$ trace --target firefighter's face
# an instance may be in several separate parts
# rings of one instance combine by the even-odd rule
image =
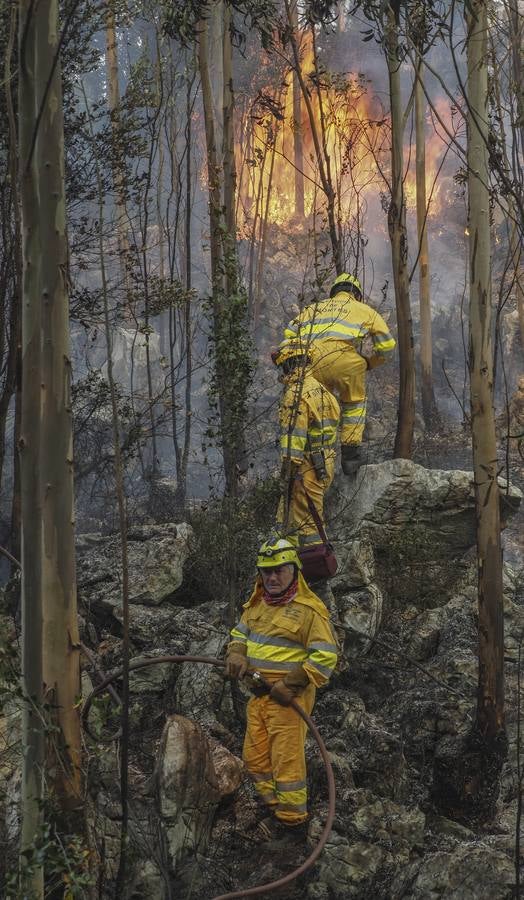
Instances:
[[[294,572],[295,568],[293,563],[286,563],[279,566],[271,567],[261,567],[259,570],[265,589],[270,595],[278,595],[284,592],[290,586],[294,579]]]

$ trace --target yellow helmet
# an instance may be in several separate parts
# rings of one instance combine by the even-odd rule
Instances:
[[[346,291],[355,295],[356,298],[360,300],[362,297],[362,287],[358,277],[346,273],[341,273],[334,281],[330,291],[330,298],[340,291]]]
[[[309,358],[309,352],[307,346],[298,338],[293,339],[293,338],[281,343],[277,349],[272,351],[271,356],[273,363],[278,366],[290,359],[302,356]]]
[[[296,547],[288,540],[284,538],[277,538],[271,537],[263,543],[258,552],[257,561],[257,568],[274,567],[290,563],[294,564],[301,570],[302,564],[298,555]]]

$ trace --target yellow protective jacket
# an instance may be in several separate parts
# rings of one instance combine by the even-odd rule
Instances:
[[[298,464],[302,463],[307,453],[312,451],[334,449],[340,415],[340,407],[335,397],[306,369],[305,374],[298,369],[286,378],[286,385],[280,406],[279,416],[280,420],[280,447],[282,460],[290,460]]]
[[[247,656],[250,670],[257,670],[271,683],[284,678],[291,671],[301,667],[312,684],[317,687],[327,683],[337,663],[337,647],[330,623],[328,610],[322,602],[308,587],[303,577],[299,572],[297,596],[283,607],[274,607],[264,602],[262,580],[257,578],[254,591],[245,605],[240,621],[231,631],[231,642],[228,646],[228,652],[242,653]]]
[[[310,347],[314,362],[323,355],[320,343],[326,341],[343,341],[360,356],[363,342],[368,335],[373,341],[373,353],[368,362],[371,368],[385,362],[385,356],[394,349],[396,342],[390,333],[386,322],[373,308],[362,302],[356,300],[351,293],[340,291],[333,297],[307,306],[295,319],[288,323],[284,331],[284,341],[299,338],[305,345]]]

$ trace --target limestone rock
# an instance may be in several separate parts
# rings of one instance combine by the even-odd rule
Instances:
[[[181,586],[183,578],[183,566],[189,553],[192,529],[185,523],[156,526],[146,526],[136,527],[128,532],[129,594],[130,603],[154,606],[161,604]],[[84,535],[80,541],[77,566],[79,598],[84,607],[112,613],[122,605],[122,577],[120,557],[120,538],[116,534],[106,537]]]
[[[447,900],[509,900],[514,896],[515,878],[513,861],[506,855],[487,846],[470,843],[457,847],[452,853],[440,852],[432,854],[421,862],[413,863],[397,876],[392,885],[391,900],[423,900],[443,898]]]
[[[241,759],[240,759],[229,751],[221,744],[213,741],[214,745],[211,751],[211,755],[220,793],[222,797],[232,794],[239,786],[242,780],[244,773],[244,765]]]
[[[335,491],[327,501],[328,518],[333,524],[331,531],[340,569],[331,583],[339,622],[346,631],[345,650],[349,656],[367,651],[378,632],[384,615],[386,596],[388,609],[412,607],[421,611],[442,607],[457,593],[463,580],[468,577],[474,562],[468,553],[476,543],[474,485],[472,472],[430,470],[407,460],[394,460],[361,467],[356,479],[337,478]],[[415,656],[426,657],[439,637],[439,614],[426,618],[424,637],[419,629],[418,642],[411,647]],[[510,487],[508,492],[501,495],[501,514],[504,519],[513,514],[521,502],[522,495],[518,488]]]
[[[356,842],[352,844],[335,832],[333,832],[326,845],[319,869],[318,881],[329,887],[332,893],[327,895],[339,898],[360,898],[372,895],[370,888],[374,878],[384,861],[387,853],[377,844],[370,844],[363,842]],[[316,893],[308,896],[320,896]]]
[[[182,856],[195,851],[205,852],[209,837],[214,813],[221,796],[221,788],[216,774],[208,741],[200,726],[179,715],[173,715],[167,720],[162,737],[156,769],[156,776],[159,810],[167,840],[172,869]]]

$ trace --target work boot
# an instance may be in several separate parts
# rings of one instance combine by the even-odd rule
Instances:
[[[350,476],[356,474],[362,462],[361,455],[361,446],[354,444],[341,444],[341,466],[344,474]]]
[[[279,820],[274,816],[269,816],[261,820],[257,825],[253,838],[258,843],[286,840],[305,841],[308,835],[309,819],[297,825],[289,825]]]

